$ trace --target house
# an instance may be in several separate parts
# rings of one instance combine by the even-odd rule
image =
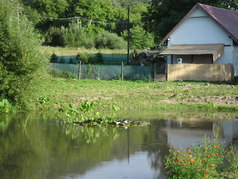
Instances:
[[[161,44],[166,44],[168,48],[161,52],[162,55],[167,55],[167,65],[168,63],[167,76],[168,80],[179,80],[224,81],[232,80],[233,75],[238,76],[238,13],[228,10],[203,4],[197,3],[179,23],[165,36],[161,42]]]

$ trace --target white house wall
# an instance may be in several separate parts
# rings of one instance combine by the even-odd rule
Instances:
[[[234,46],[233,49],[233,60],[232,64],[233,64],[235,70],[235,74],[233,75],[238,76],[238,46]]]
[[[171,34],[169,44],[168,42],[169,47],[170,45],[181,44],[208,44],[223,43],[226,45],[232,45],[232,41],[229,37],[229,35],[204,12],[200,9],[196,9],[194,13],[190,15],[190,18],[189,18],[185,21]]]
[[[233,46],[233,42],[228,33],[225,31],[201,9],[197,9],[189,16],[191,17],[186,20],[170,35],[170,39],[168,42],[168,46],[174,45],[185,44],[212,44],[221,43],[225,44],[224,51],[224,53],[221,58],[220,58],[214,63],[221,64],[227,64],[231,63],[234,65],[235,71],[235,76],[237,76],[238,74],[238,48],[237,46],[234,50]],[[177,64],[177,60],[178,56],[174,56],[173,64]],[[167,59],[168,64],[169,63],[173,63],[171,62],[171,57],[170,55]]]

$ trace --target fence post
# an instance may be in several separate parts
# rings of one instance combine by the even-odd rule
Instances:
[[[78,80],[82,79],[81,78],[81,69],[82,69],[81,65],[81,61],[79,62],[78,73]]]
[[[124,78],[124,65],[122,60],[121,67],[121,80],[125,79]]]

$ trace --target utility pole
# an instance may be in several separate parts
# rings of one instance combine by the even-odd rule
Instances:
[[[127,28],[128,32],[127,47],[127,59],[129,62],[130,58],[130,40],[131,36],[130,31],[130,3],[128,3],[128,17]]]

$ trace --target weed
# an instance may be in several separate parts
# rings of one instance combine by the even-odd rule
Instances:
[[[65,113],[66,117],[66,120],[65,118],[64,123],[71,124],[76,124],[82,126],[117,126],[127,127],[143,125],[149,124],[147,123],[138,122],[132,121],[128,121],[123,119],[119,120],[115,119],[114,117],[102,116],[101,115],[99,112],[95,112],[93,109],[95,104],[97,103],[93,102],[86,101],[78,107],[74,107],[71,105],[70,104],[67,108],[63,107],[60,108],[59,111]],[[114,105],[113,108],[115,110],[119,110],[119,108]]]
[[[11,112],[13,108],[10,102],[6,99],[2,99],[0,102],[0,112],[5,112],[6,113]]]
[[[49,97],[40,97],[37,99],[37,103],[42,104],[44,104],[50,101]]]
[[[226,160],[227,158],[229,165],[228,163],[228,167],[227,171],[230,172],[237,177],[238,177],[238,151],[236,147],[233,146],[232,145],[226,155]]]

